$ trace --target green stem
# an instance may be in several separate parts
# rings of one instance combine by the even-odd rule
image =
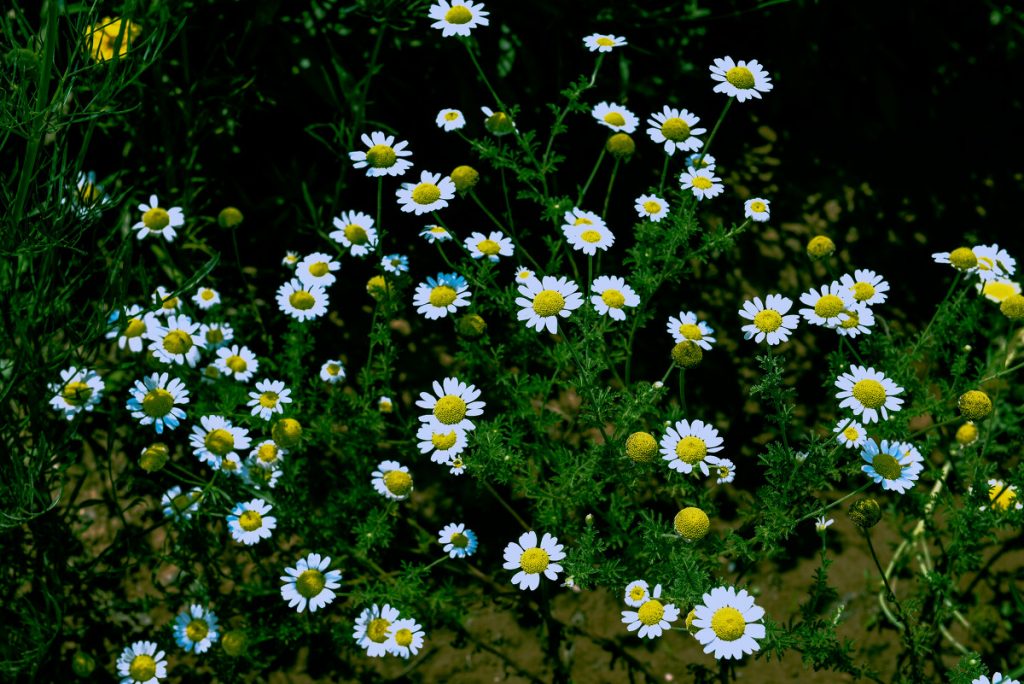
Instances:
[[[583,92],[594,85],[598,71],[603,61],[604,53],[599,53],[595,66],[588,84],[581,90],[572,97],[559,114],[553,127],[544,153],[542,157],[542,163],[545,169],[546,169],[555,138],[560,130],[565,117],[568,114],[571,104],[576,101]]]
[[[379,175],[377,189],[377,202],[376,221],[377,233],[376,248],[378,263],[379,264],[383,257],[383,248],[384,232],[382,222],[382,211],[383,177]]]
[[[618,168],[619,168],[620,160],[616,157],[611,175],[607,188],[602,211],[602,219],[606,219],[613,186],[615,182]]]
[[[913,637],[909,620],[901,605],[898,601],[878,558],[872,542],[870,532],[866,529],[861,530],[864,535],[872,558],[882,578],[887,594],[886,599],[896,607],[897,614],[902,622],[900,626],[904,633],[906,641],[906,646],[910,654],[911,660],[915,663],[914,668],[915,672],[919,672],[916,666],[916,653],[914,649]]]
[[[829,510],[837,506],[850,498],[867,490],[874,482],[870,482],[851,492],[832,503],[822,507],[811,513],[804,516],[797,521],[798,523],[808,519],[819,517]]]
[[[524,530],[530,531],[532,528],[489,483],[482,479],[477,479],[484,487],[499,503],[505,510],[511,514]]]
[[[720,115],[707,140],[699,157],[698,158],[695,166],[699,169],[703,160],[707,155],[711,145],[723,121],[733,102],[734,98],[729,97]]]
[[[595,177],[600,165],[604,158],[606,153],[606,149],[604,145],[602,145],[599,155],[595,164],[592,169],[590,174],[585,184],[578,194],[576,205],[581,206],[588,190]]]
[[[989,381],[1016,371],[1024,367],[1024,363],[1021,363],[1006,369],[1000,372],[982,379],[978,382],[979,386]]]
[[[664,161],[659,186],[659,195],[663,194],[667,175],[670,158],[670,156],[666,154]]]
[[[685,368],[679,368],[679,397],[682,410],[684,417],[687,413],[687,410],[685,394]]]
[[[541,267],[528,251],[524,248],[517,238],[512,230],[507,230],[487,208],[472,188],[469,193],[471,197],[478,206],[488,217],[497,228],[503,232],[508,234],[518,251],[524,255],[531,264],[538,272],[542,271]]]

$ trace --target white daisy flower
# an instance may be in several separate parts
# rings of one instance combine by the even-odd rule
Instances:
[[[393,404],[391,398],[387,396],[381,396],[378,400],[378,411],[382,413],[391,413],[393,409]]]
[[[983,283],[995,280],[1004,280],[1015,275],[1016,260],[1005,250],[1000,248],[996,243],[992,245],[979,245],[972,250],[977,258],[977,274]]]
[[[635,207],[637,212],[641,218],[646,218],[654,222],[659,222],[668,214],[669,208],[667,201],[655,195],[642,195],[636,199]]]
[[[208,415],[200,417],[200,425],[194,425],[190,437],[190,443],[196,456],[203,462],[214,468],[220,468],[222,459],[233,454],[236,458],[240,458],[237,451],[248,449],[252,445],[246,428],[233,426],[230,421],[221,416],[215,415]]]
[[[556,562],[565,559],[563,545],[557,543],[557,539],[546,532],[538,546],[536,532],[530,531],[519,536],[518,543],[512,541],[505,547],[503,568],[507,570],[519,570],[512,578],[512,583],[519,586],[521,590],[534,590],[538,588],[541,572],[550,580],[556,580],[558,575],[564,569]]]
[[[367,214],[356,211],[342,212],[339,216],[332,219],[332,223],[336,230],[329,233],[329,237],[350,251],[350,255],[358,257],[368,255],[371,250],[376,248],[377,240],[377,232],[374,227],[374,220]]]
[[[635,131],[639,121],[635,114],[620,105],[613,103],[608,103],[603,101],[592,108],[592,116],[601,124],[615,131],[630,134]]]
[[[332,558],[311,552],[306,558],[299,559],[294,568],[286,567],[285,574],[279,578],[284,583],[281,588],[281,596],[288,602],[289,608],[295,608],[300,613],[308,607],[311,613],[333,602],[336,594],[333,590],[339,588],[342,575],[339,570],[326,571]]]
[[[272,439],[268,439],[263,441],[256,445],[250,453],[248,461],[254,465],[266,469],[270,469],[280,467],[284,457],[289,451],[281,447]]]
[[[185,222],[184,214],[180,207],[173,207],[169,209],[165,209],[159,206],[159,201],[156,195],[150,195],[148,204],[144,203],[138,204],[138,210],[143,213],[141,220],[133,225],[132,229],[138,231],[137,238],[142,239],[151,234],[161,236],[168,242],[172,242],[177,234],[176,228],[183,226]]]
[[[900,443],[884,440],[879,444],[873,439],[867,439],[860,454],[866,463],[861,469],[888,491],[896,491],[902,494],[912,487],[923,467],[920,455],[914,450],[905,450]]]
[[[677,344],[688,341],[697,344],[702,350],[710,350],[717,339],[713,336],[714,330],[706,322],[698,320],[697,313],[690,311],[681,311],[677,317],[673,316],[668,319],[667,330]]]
[[[745,590],[736,591],[733,587],[718,587],[703,595],[703,604],[694,608],[693,627],[698,630],[694,636],[704,647],[704,653],[713,653],[716,659],[738,659],[759,649],[758,640],[765,638],[765,626],[759,622],[764,617],[764,611]]]
[[[566,318],[584,303],[575,283],[564,277],[545,276],[540,280],[535,280],[519,285],[518,290],[522,296],[516,298],[516,304],[521,307],[516,319],[526,322],[526,326],[539,332],[546,328],[550,334],[557,334],[558,317]]]
[[[694,466],[698,465],[705,476],[711,475],[707,464],[717,465],[718,459],[709,455],[722,451],[723,441],[714,427],[699,420],[689,421],[684,419],[669,427],[660,442],[660,450],[670,469],[687,474],[694,470]]]
[[[229,475],[241,475],[244,468],[244,466],[240,456],[236,454],[229,454],[221,459],[218,470]]]
[[[647,133],[654,143],[663,145],[665,153],[671,156],[676,151],[696,151],[702,147],[703,143],[697,136],[704,134],[706,129],[696,127],[701,119],[685,109],[677,109],[664,105],[662,112],[652,114],[647,121],[648,126]]]
[[[463,452],[467,446],[468,440],[466,432],[462,430],[448,427],[441,427],[434,425],[430,422],[423,422],[417,431],[418,447],[421,453],[430,455],[431,461],[440,464],[446,464],[455,456]]]
[[[834,385],[841,390],[836,394],[836,399],[841,399],[840,407],[849,408],[866,423],[879,422],[879,412],[882,420],[889,420],[888,412],[898,412],[904,401],[897,396],[905,390],[874,369],[851,364],[850,371],[839,376]]]
[[[440,226],[435,225],[431,226],[427,226],[424,230],[420,232],[420,236],[426,239],[430,243],[441,242],[452,239],[451,234],[444,228]]]
[[[285,256],[282,259],[282,265],[289,268],[293,268],[297,265],[300,258],[298,252],[292,251],[287,251]]]
[[[510,238],[499,231],[493,231],[486,235],[475,231],[463,242],[466,249],[474,259],[487,258],[493,262],[497,262],[500,256],[511,256],[514,250],[514,246]]]
[[[863,425],[851,419],[841,419],[832,431],[837,434],[836,441],[848,448],[861,447],[867,438],[866,431]]]
[[[1020,684],[1019,680],[1012,679],[1008,676],[1004,676],[1001,672],[995,672],[990,682],[988,676],[983,675],[972,681],[971,684]]]
[[[51,383],[49,389],[56,393],[50,400],[50,405],[56,410],[62,413],[67,420],[71,420],[82,411],[92,411],[101,399],[105,384],[96,371],[72,366],[60,372],[61,381],[57,383]]]
[[[460,110],[454,109],[442,109],[438,114],[435,121],[438,127],[447,132],[461,129],[465,125],[466,121],[464,116]]]
[[[173,632],[176,643],[187,652],[194,652],[198,654],[206,652],[219,637],[217,616],[211,611],[197,604],[192,604],[188,609],[184,610],[177,616],[173,628]]]
[[[413,488],[413,481],[408,468],[395,461],[387,460],[379,463],[377,470],[372,473],[372,485],[377,492],[386,498],[394,500],[403,500],[408,498]]]
[[[251,414],[267,421],[271,420],[274,414],[283,414],[284,409],[283,404],[291,403],[291,390],[286,388],[284,381],[273,381],[265,379],[256,383],[256,392],[249,392],[247,406],[252,409]]]
[[[489,132],[498,137],[510,134],[518,131],[517,127],[508,115],[504,112],[494,112],[489,107],[483,106],[481,110],[485,117],[484,126]]]
[[[757,344],[767,339],[768,344],[773,346],[786,341],[799,324],[799,315],[785,315],[792,307],[793,301],[776,293],[767,296],[763,305],[760,297],[745,301],[739,315],[752,323],[742,326],[745,340],[754,338]]]
[[[987,510],[991,508],[998,511],[1005,511],[1012,506],[1016,510],[1021,510],[1024,506],[1018,498],[1016,489],[1011,485],[1000,480],[994,479],[988,479],[989,488],[988,493],[989,505],[979,507],[979,510]]]
[[[121,677],[120,684],[158,684],[159,681],[167,676],[167,665],[164,651],[157,651],[157,643],[146,641],[137,641],[124,649],[117,661],[117,673]]]
[[[423,646],[425,634],[421,626],[415,620],[407,618],[395,621],[390,630],[390,637],[385,646],[391,654],[407,659],[412,655],[416,655]]]
[[[572,227],[563,226],[563,232],[568,242],[573,248],[590,256],[594,255],[598,249],[605,251],[614,244],[615,238],[611,230],[604,225],[580,225]]]
[[[460,456],[455,456],[446,464],[450,469],[450,474],[458,476],[465,472],[466,466],[464,459]]]
[[[222,301],[219,293],[211,288],[205,287],[201,287],[191,298],[194,303],[202,310],[208,310]]]
[[[695,197],[699,200],[712,198],[722,193],[724,188],[720,178],[715,176],[713,172],[707,169],[696,170],[691,167],[679,175],[680,190],[690,190]]]
[[[282,474],[282,470],[279,463],[274,464],[269,466],[265,466],[256,459],[251,457],[242,463],[241,477],[244,483],[258,489],[274,489]],[[285,453],[285,450],[279,448],[281,453]]]
[[[329,301],[329,296],[324,288],[316,285],[304,285],[299,279],[292,279],[277,289],[277,303],[282,312],[300,321],[308,321],[326,314]]]
[[[410,183],[405,183],[395,192],[402,212],[413,212],[417,215],[439,210],[447,206],[449,201],[455,197],[456,189],[454,182],[447,176],[437,173],[431,173],[425,170],[421,172],[420,182],[416,184]]]
[[[233,345],[229,347],[225,347],[217,350],[216,366],[221,373],[242,382],[248,382],[259,368],[259,362],[255,354],[245,346]]]
[[[319,373],[321,380],[332,384],[343,381],[347,375],[343,363],[339,360],[328,360],[322,366]]]
[[[315,285],[327,288],[336,281],[336,276],[332,273],[340,270],[341,264],[328,254],[320,252],[315,252],[304,257],[296,266],[296,275],[302,283],[308,286]]]
[[[761,93],[770,92],[773,88],[770,76],[756,60],[734,62],[731,57],[727,56],[723,58],[716,58],[710,68],[712,80],[719,82],[714,88],[714,92],[721,92],[742,102],[752,98],[761,98]]]
[[[765,222],[769,220],[770,216],[770,201],[762,198],[752,198],[744,202],[744,217],[757,222]]]
[[[536,276],[534,271],[524,266],[520,265],[516,270],[515,281],[517,283],[524,283],[537,280]]]
[[[203,495],[200,487],[194,487],[186,493],[182,493],[181,487],[176,485],[167,490],[161,497],[161,506],[164,516],[176,520],[189,520],[194,512],[198,510]]]
[[[409,260],[407,256],[399,254],[391,254],[383,257],[381,261],[381,266],[386,272],[398,275],[409,272]]]
[[[615,48],[624,46],[628,44],[625,38],[612,35],[598,34],[596,33],[583,38],[584,45],[592,52],[596,51],[603,52],[610,52]]]
[[[592,304],[599,314],[609,316],[615,320],[625,320],[626,314],[622,307],[636,307],[640,302],[640,298],[630,286],[620,277],[600,276],[593,281],[591,288],[592,295],[591,300]]]
[[[563,234],[574,228],[585,227],[595,227],[602,228],[606,227],[606,223],[600,216],[593,212],[583,210],[578,207],[574,207],[571,211],[566,211],[564,215],[564,222],[562,226]]]
[[[733,482],[736,474],[736,468],[734,463],[730,459],[718,458],[716,463],[713,464],[713,474],[717,475],[717,484],[724,484]]]
[[[631,607],[638,608],[644,604],[650,597],[650,592],[648,583],[643,580],[637,580],[628,584],[625,589],[624,600],[627,605]]]
[[[442,37],[460,36],[467,37],[475,27],[489,25],[488,12],[484,10],[484,3],[474,3],[470,0],[451,0],[450,4],[447,0],[439,0],[429,8],[429,17],[436,20],[430,27],[442,30]]]
[[[967,273],[973,272],[978,270],[978,258],[973,249],[966,247],[961,247],[949,252],[933,253],[932,255],[934,262],[942,264],[949,264],[959,271]]]
[[[840,323],[835,328],[838,334],[853,338],[860,334],[870,334],[875,321],[874,314],[868,306],[863,304],[856,304],[847,308],[839,315]]]
[[[476,535],[472,530],[468,530],[463,523],[450,523],[438,532],[438,543],[443,545],[445,553],[448,553],[450,558],[462,558],[470,556],[476,551],[478,544]]]
[[[447,317],[449,313],[454,314],[458,308],[469,306],[472,293],[465,278],[455,273],[440,273],[435,277],[429,277],[423,282],[418,285],[414,294],[413,305],[417,307],[417,312],[423,315],[429,320],[434,320]]]
[[[158,286],[156,291],[152,296],[153,303],[157,306],[157,310],[153,313],[158,316],[163,315],[167,316],[179,312],[182,306],[182,303],[179,297],[173,295],[172,291],[167,289],[162,286]]]
[[[714,156],[700,153],[693,153],[687,157],[684,166],[687,167],[692,167],[696,169],[706,169],[713,172],[716,167],[716,160]]]
[[[799,313],[811,324],[827,327],[836,327],[841,321],[840,315],[854,305],[853,292],[837,281],[833,282],[820,288],[813,288],[800,296],[800,301],[808,307],[800,309]]]
[[[430,415],[420,416],[420,421],[429,424],[439,432],[454,429],[467,431],[475,429],[475,424],[468,418],[482,415],[486,403],[478,400],[481,393],[474,385],[467,384],[454,377],[447,377],[440,383],[434,380],[433,385],[434,395],[422,391],[419,400],[415,403],[417,407],[431,411]]]
[[[353,166],[357,169],[366,168],[366,176],[371,177],[377,177],[386,175],[395,176],[401,176],[411,167],[413,163],[403,158],[411,156],[412,152],[407,150],[408,142],[402,141],[395,144],[395,136],[387,135],[379,130],[369,134],[361,134],[361,141],[369,149],[349,152],[349,158],[354,162]]]
[[[205,323],[200,325],[199,335],[205,342],[205,348],[209,350],[215,350],[220,348],[231,342],[234,338],[233,328],[228,323],[214,322],[212,323]]]
[[[154,321],[146,333],[151,341],[148,348],[154,355],[156,359],[164,363],[187,364],[194,368],[200,357],[200,349],[205,348],[206,344],[205,340],[198,334],[200,325],[184,315],[170,315],[164,325]]]
[[[388,642],[394,625],[399,619],[399,611],[387,604],[382,607],[375,604],[370,608],[364,609],[356,621],[353,637],[359,646],[365,649],[368,656],[373,657],[382,657],[388,653]]]
[[[150,326],[157,322],[155,315],[145,311],[140,305],[132,305],[123,312],[123,317],[121,311],[113,311],[108,320],[109,330],[106,334],[106,339],[117,339],[117,344],[120,349],[128,348],[132,352],[137,353],[143,350],[146,337]]]
[[[845,273],[840,279],[841,285],[849,290],[855,302],[867,305],[875,305],[885,301],[890,287],[882,276],[870,270],[857,269],[853,276]]]
[[[671,623],[679,618],[680,612],[674,604],[664,604],[659,600],[661,595],[661,585],[657,584],[650,596],[636,611],[622,611],[622,621],[627,627],[628,631],[638,631],[638,637],[653,639],[661,636],[664,631],[671,628]]]
[[[233,539],[238,542],[247,545],[254,545],[262,539],[269,539],[272,535],[272,530],[276,528],[276,517],[266,515],[273,509],[262,499],[255,498],[248,502],[238,502],[227,517],[227,525]]]
[[[824,515],[817,517],[815,525],[816,529],[819,533],[824,533],[827,529],[830,526],[834,523],[833,519],[826,519]]]
[[[1021,293],[1021,285],[1017,282],[1006,280],[989,280],[989,281],[977,283],[976,288],[982,294],[990,301],[1000,303],[1010,297]]]
[[[144,426],[152,424],[157,434],[162,434],[165,428],[175,429],[186,416],[186,412],[176,406],[189,403],[189,393],[182,381],[178,378],[170,379],[167,373],[155,373],[135,382],[134,388],[130,390],[130,397],[126,406],[132,413],[132,417]]]

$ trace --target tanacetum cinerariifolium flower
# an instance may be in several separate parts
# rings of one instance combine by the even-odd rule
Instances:
[[[840,407],[850,409],[866,423],[879,422],[879,414],[882,420],[888,420],[890,412],[898,412],[904,401],[896,396],[903,392],[903,388],[897,385],[883,374],[873,369],[851,364],[850,371],[840,375],[835,384],[840,390],[836,395],[836,399],[841,399]]]
[[[712,79],[718,82],[714,88],[714,92],[721,92],[741,102],[754,98],[761,99],[761,93],[772,91],[773,86],[769,75],[756,60],[734,62],[731,57],[727,56],[723,58],[716,58],[710,69]]]
[[[92,411],[99,402],[105,386],[103,381],[95,371],[86,369],[79,369],[73,366],[60,372],[61,382],[50,384],[50,391],[56,393],[50,400],[51,406],[56,410],[63,413],[66,419],[70,420],[83,411]]]
[[[173,631],[176,643],[187,652],[194,652],[200,654],[206,652],[219,637],[217,616],[211,611],[198,604],[192,604],[189,608],[181,612],[176,618]]]
[[[450,4],[447,0],[440,0],[429,8],[429,17],[436,20],[430,27],[442,30],[442,37],[460,36],[465,37],[469,36],[472,30],[478,26],[489,26],[488,12],[484,10],[484,3],[475,3],[470,0],[451,0]]]
[[[148,204],[143,203],[138,206],[138,210],[143,213],[140,220],[131,227],[138,231],[137,238],[142,239],[152,234],[159,235],[169,242],[173,241],[177,234],[176,229],[184,225],[185,218],[181,207],[162,208],[156,195],[150,195]]]
[[[661,636],[664,630],[670,629],[672,623],[679,618],[680,612],[674,604],[661,602],[661,587],[659,583],[650,594],[645,596],[636,611],[627,610],[621,612],[623,622],[631,632],[636,631],[640,638],[654,639]],[[627,589],[627,603],[634,605],[641,588],[640,582],[633,582]],[[646,595],[647,585],[643,582],[642,591]],[[630,598],[634,599],[633,603],[628,602]]]
[[[276,526],[276,517],[267,515],[273,508],[262,499],[252,499],[250,502],[238,502],[227,517],[228,528],[234,540],[246,545],[254,545],[262,539],[269,539],[272,535],[272,531]]]
[[[912,487],[923,467],[921,455],[909,444],[882,440],[880,444],[869,438],[865,443],[861,453],[863,459],[867,464],[862,466],[862,470],[870,476],[876,483],[880,483],[885,490],[895,491],[902,494]]]
[[[475,429],[475,424],[468,418],[482,415],[485,402],[479,400],[481,393],[475,386],[465,383],[454,377],[448,377],[441,382],[433,381],[434,395],[423,391],[416,403],[417,407],[428,410],[429,414],[420,416],[420,421],[428,424],[438,432],[446,432],[453,429],[466,431]]]
[[[132,411],[132,417],[139,421],[140,425],[153,425],[157,434],[162,434],[165,428],[175,429],[186,416],[185,411],[177,406],[187,404],[189,400],[189,393],[182,381],[178,378],[170,379],[168,373],[154,373],[135,382],[135,386],[130,392],[127,408]]]
[[[117,661],[118,676],[122,677],[119,684],[156,684],[167,675],[167,665],[164,651],[157,651],[157,644],[149,641],[137,641],[124,649]]]
[[[373,657],[382,657],[389,652],[388,646],[389,638],[394,625],[399,619],[399,611],[387,604],[381,607],[375,603],[372,607],[364,609],[356,621],[353,636],[359,646],[365,649],[368,656]]]
[[[516,302],[521,308],[517,315],[518,320],[525,321],[527,327],[539,332],[545,329],[551,334],[557,333],[558,318],[569,318],[571,313],[582,305],[583,301],[576,284],[564,277],[545,276],[540,280],[535,279],[519,285],[518,290],[522,296],[516,298]]]
[[[541,572],[548,580],[556,580],[558,575],[564,569],[556,562],[565,558],[563,547],[555,538],[546,532],[538,545],[536,532],[530,531],[519,536],[518,543],[510,542],[506,547],[504,553],[504,570],[518,570],[511,581],[522,590],[534,590],[538,588]]]
[[[741,317],[752,322],[741,327],[745,339],[753,339],[759,343],[766,340],[768,344],[774,346],[786,341],[798,325],[799,319],[798,315],[786,314],[792,307],[792,300],[780,295],[772,294],[767,296],[763,304],[759,297],[746,301],[739,313]]]
[[[468,530],[463,523],[450,523],[438,532],[438,542],[443,545],[445,551],[452,558],[463,558],[471,555],[476,551],[478,543],[476,535],[472,530]]]
[[[704,653],[713,653],[716,659],[738,659],[759,649],[758,640],[765,638],[765,627],[760,622],[764,615],[764,611],[745,590],[736,591],[733,587],[718,587],[703,595],[703,604],[696,606],[693,626],[698,629],[694,637],[704,646]]]
[[[387,175],[394,176],[402,176],[413,164],[405,158],[411,156],[412,152],[407,150],[408,142],[402,141],[395,143],[395,136],[376,131],[369,135],[361,134],[361,140],[368,149],[349,152],[349,158],[354,162],[353,166],[357,169],[366,169],[366,176],[375,177]]]
[[[281,595],[288,603],[290,608],[294,608],[301,613],[308,607],[310,612],[314,612],[318,609],[331,603],[337,595],[333,590],[339,588],[342,575],[339,570],[326,571],[332,558],[311,552],[306,558],[300,558],[294,568],[289,567],[285,568],[285,575],[280,577],[282,582]]]

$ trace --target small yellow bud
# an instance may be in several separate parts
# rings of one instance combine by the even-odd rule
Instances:
[[[807,253],[813,259],[820,259],[829,256],[834,253],[836,247],[833,241],[826,236],[820,235],[811,239],[807,246]]]
[[[979,420],[985,417],[991,413],[993,407],[992,402],[988,395],[984,392],[979,390],[971,390],[960,396],[958,403],[959,410],[964,417],[970,420]]]
[[[684,340],[673,347],[671,354],[672,359],[676,364],[685,369],[692,368],[698,365],[701,361],[703,356],[703,352],[700,346],[693,342],[688,340]]]
[[[95,659],[87,652],[80,650],[73,655],[71,664],[72,670],[78,677],[87,677],[91,675],[95,668]]]
[[[676,515],[674,521],[674,527],[676,531],[685,541],[692,542],[702,539],[708,533],[710,526],[710,522],[706,513],[699,508],[693,507],[688,507],[679,511]]]
[[[625,446],[627,456],[633,461],[639,463],[648,463],[653,461],[658,452],[658,444],[655,438],[650,433],[644,432],[634,432],[627,439]]]
[[[972,421],[968,421],[959,427],[955,434],[956,441],[962,446],[966,446],[975,442],[978,438],[979,433],[977,427]]]
[[[281,448],[290,449],[296,447],[300,443],[302,432],[302,426],[297,420],[290,418],[284,418],[277,421],[272,428],[272,438]]]
[[[631,157],[635,151],[635,143],[631,136],[625,133],[616,133],[608,138],[606,145],[607,152],[617,159],[625,159]]]
[[[487,325],[484,319],[480,316],[476,314],[468,314],[459,318],[457,324],[457,330],[460,335],[469,338],[475,338],[481,336],[486,329]]]
[[[1024,295],[1020,294],[1014,294],[1003,300],[1000,305],[1000,311],[1008,318],[1012,320],[1019,320],[1024,319]]]
[[[455,185],[458,192],[465,193],[479,183],[479,173],[473,168],[467,165],[460,165],[451,172],[450,177]]]
[[[244,653],[247,642],[247,635],[242,629],[236,629],[228,632],[223,635],[222,642],[222,646],[224,650],[229,656],[238,657]]]
[[[380,275],[372,276],[367,283],[367,291],[374,299],[378,301],[388,293],[390,289],[390,285],[384,277]]]
[[[223,228],[232,228],[236,227],[242,223],[244,218],[242,213],[237,208],[229,206],[221,210],[218,215],[218,224]]]
[[[496,136],[501,136],[510,134],[514,132],[515,127],[509,116],[503,112],[495,112],[485,120],[485,128],[490,132]]]
[[[865,498],[854,503],[849,509],[848,514],[855,525],[865,530],[869,529],[878,523],[881,517],[881,510],[877,501],[871,498]]]
[[[151,473],[161,470],[167,462],[169,455],[169,449],[167,445],[158,441],[146,447],[141,451],[140,466],[143,470]]]

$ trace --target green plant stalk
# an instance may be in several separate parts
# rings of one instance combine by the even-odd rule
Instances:
[[[851,492],[832,503],[822,507],[811,513],[804,516],[797,521],[798,523],[808,519],[819,517],[829,510],[837,506],[850,498],[867,490],[874,482],[870,482]]]
[[[479,207],[498,229],[508,234],[512,240],[517,250],[526,257],[530,263],[538,272],[542,270],[539,264],[529,252],[525,249],[516,236],[513,230],[505,228],[492,213],[487,208],[473,189],[470,189],[469,195]]]
[[[663,168],[661,174],[659,185],[659,195],[664,192],[665,184],[667,177],[668,168],[670,159],[670,155],[666,155],[663,164]]]
[[[618,169],[621,161],[617,158],[614,163],[612,171],[607,188],[602,211],[602,219],[606,219],[611,195],[616,178]]]
[[[729,97],[705,144],[701,153],[698,158],[695,166],[699,169],[702,162],[707,155],[711,145],[722,123],[735,98]]]
[[[602,145],[599,155],[590,173],[586,182],[578,194],[576,205],[581,206],[588,190],[606,154],[606,147]]]
[[[545,151],[542,157],[542,166],[546,170],[548,162],[555,138],[570,108],[573,99],[569,99],[569,103],[567,103],[560,112],[553,127],[547,143]],[[599,53],[590,79],[588,85],[576,94],[576,99],[584,92],[595,84],[598,71],[603,61],[604,53]]]
[[[914,671],[921,675],[914,645],[912,629],[909,619],[901,605],[898,601],[892,589],[887,576],[881,565],[874,548],[869,530],[862,529],[872,558],[882,578],[887,594],[887,599],[896,607],[897,613],[902,623],[898,625],[904,635],[906,648],[908,649]]]
[[[946,294],[937,307],[932,317],[919,337],[907,358],[908,360],[913,358],[920,347],[927,337],[933,324],[934,323],[943,307],[952,295],[962,276],[962,272],[957,271],[956,275],[953,280]]]

